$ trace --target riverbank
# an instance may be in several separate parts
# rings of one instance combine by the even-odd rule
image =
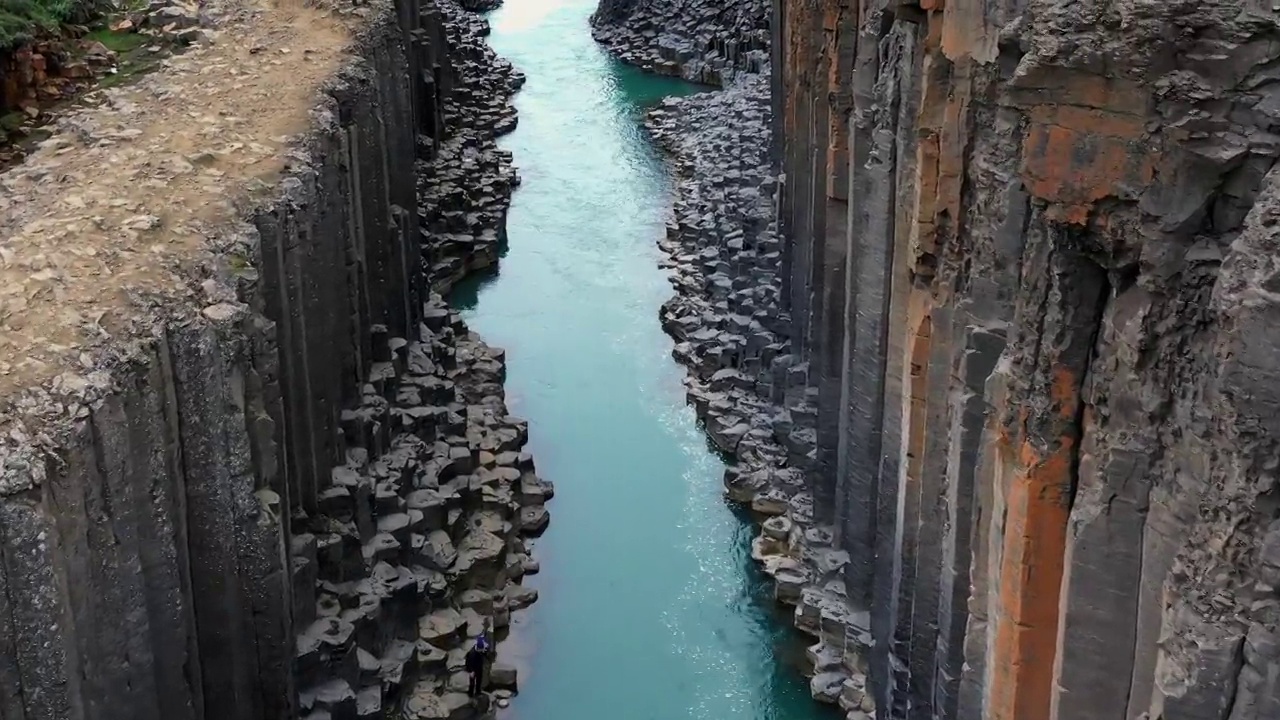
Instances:
[[[539,591],[520,582],[541,569],[525,540],[541,535],[550,523],[546,503],[555,494],[552,483],[537,476],[532,455],[526,451],[528,424],[510,414],[505,400],[506,352],[486,345],[443,300],[459,281],[496,271],[513,190],[520,184],[509,153],[498,148],[497,139],[515,129],[518,119],[511,99],[524,83],[524,76],[492,51],[485,39],[491,30],[488,21],[476,13],[491,10],[495,3],[457,3],[452,0],[437,0],[454,73],[450,83],[437,89],[452,99],[428,125],[444,128],[438,137],[428,136],[431,159],[417,167],[418,209],[424,239],[421,262],[440,321],[455,331],[437,365],[456,365],[456,396],[447,410],[464,421],[450,420],[453,437],[435,439],[435,463],[440,481],[428,503],[434,507],[443,499],[444,523],[420,539],[420,558],[443,576],[443,593],[417,626],[419,679],[404,707],[405,717],[415,720],[452,719],[474,713],[489,717],[519,691],[518,671],[498,644],[497,661],[487,670],[487,694],[479,702],[468,699],[463,661],[473,639],[484,630],[503,640],[514,613],[536,602]],[[418,388],[434,399],[449,383]],[[458,475],[446,483],[446,473]],[[414,481],[420,494],[424,483]]]
[[[592,39],[587,21],[593,0],[509,2],[492,15],[491,45],[529,76],[519,96],[520,126],[500,144],[514,153],[524,178],[508,220],[510,242],[499,274],[454,297],[470,327],[509,350],[507,387],[513,409],[530,419],[531,446],[542,471],[557,480],[556,519],[536,545],[542,568],[530,583],[551,600],[519,620],[519,652],[533,672],[509,710],[513,719],[592,720],[604,706],[616,720],[798,719],[819,715],[801,675],[791,666],[797,633],[776,618],[771,594],[750,556],[754,528],[723,500],[723,459],[709,444],[685,398],[684,371],[670,356],[674,344],[662,329],[657,313],[671,292],[654,239],[661,236],[672,189],[670,173],[643,126],[644,111],[663,98],[707,89],[619,64]]]
[[[647,122],[656,140],[669,152],[679,180],[673,206],[673,222],[660,246],[668,255],[676,296],[662,306],[662,327],[678,342],[672,355],[689,369],[688,398],[716,446],[736,461],[724,471],[726,498],[748,507],[763,526],[751,553],[774,582],[777,601],[794,607],[793,624],[817,641],[806,653],[811,665],[810,691],[817,701],[838,705],[856,720],[875,713],[860,662],[870,645],[869,618],[851,611],[840,578],[849,555],[836,547],[833,529],[815,516],[814,499],[805,478],[815,462],[814,400],[804,387],[806,368],[791,355],[789,318],[780,310],[784,261],[775,218],[776,186],[769,162],[770,113],[767,77],[753,75],[717,93],[667,101],[650,113]]]
[[[868,614],[852,611],[841,577],[849,556],[837,547],[835,531],[821,509],[815,514],[814,497],[807,476],[816,462],[816,400],[806,386],[808,367],[792,354],[790,317],[781,310],[788,256],[777,227],[777,184],[770,158],[772,122],[767,62],[767,33],[747,33],[741,43],[718,42],[699,47],[648,32],[654,2],[631,8],[632,16],[612,17],[608,0],[597,11],[595,37],[626,61],[676,74],[703,76],[713,67],[722,90],[665,101],[647,115],[646,126],[668,155],[678,180],[666,236],[661,242],[675,295],[659,311],[664,330],[677,342],[672,355],[689,370],[686,395],[716,447],[734,460],[724,473],[726,498],[749,508],[762,526],[751,553],[774,583],[776,600],[794,608],[793,625],[817,641],[807,651],[811,695],[821,702],[839,705],[852,720],[873,716],[875,705],[867,692],[864,659],[871,643]],[[735,27],[753,27],[751,19],[769,16],[764,5],[744,3],[731,6],[745,21],[710,20],[707,36],[733,36]],[[696,12],[670,23],[686,37],[698,26]],[[739,63],[736,48],[752,48]]]

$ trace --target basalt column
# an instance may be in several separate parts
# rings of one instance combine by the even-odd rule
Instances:
[[[786,3],[787,22],[783,30],[783,60],[782,67],[785,89],[781,104],[784,138],[783,169],[785,180],[782,190],[782,202],[784,222],[789,232],[813,238],[814,209],[813,204],[813,171],[818,151],[813,145],[811,117],[814,106],[814,78],[821,37],[815,37],[815,3],[810,0]],[[788,277],[788,306],[791,315],[793,350],[802,353],[809,347],[812,299],[813,245],[796,246],[789,256],[790,262]]]

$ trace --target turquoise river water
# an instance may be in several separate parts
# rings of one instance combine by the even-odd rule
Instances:
[[[698,88],[670,79],[648,76],[611,60],[590,38],[587,20],[596,0],[511,0],[491,15],[493,47],[528,75],[528,83],[517,97],[519,128],[502,142],[513,153],[524,182],[515,195],[509,219],[510,242],[498,275],[460,289],[454,299],[472,328],[509,353],[508,397],[512,412],[530,420],[532,448],[541,474],[557,484],[550,529],[535,545],[543,572],[528,579],[542,599],[521,617],[503,651],[521,670],[521,691],[507,715],[518,720],[795,720],[820,716],[796,667],[778,659],[795,652],[793,631],[779,621],[771,598],[748,554],[753,528],[722,501],[722,462],[709,448],[683,395],[682,372],[658,323],[657,308],[672,292],[656,262],[671,190],[663,165],[640,125],[642,109],[665,95],[694,92]]]

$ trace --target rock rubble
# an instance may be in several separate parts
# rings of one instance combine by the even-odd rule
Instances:
[[[524,541],[545,531],[554,485],[536,475],[533,459],[525,450],[527,423],[509,415],[504,402],[505,359],[502,351],[485,345],[440,298],[459,280],[496,264],[511,193],[517,182],[510,155],[496,148],[496,137],[515,128],[515,112],[509,101],[524,79],[486,45],[487,22],[451,0],[438,2],[454,72],[440,137],[419,140],[430,145],[417,167],[424,272],[434,292],[423,311],[419,339],[383,338],[385,348],[362,392],[361,404],[341,415],[344,436],[356,440],[320,500],[320,514],[296,518],[293,548],[295,585],[315,587],[314,603],[303,598],[298,609],[311,622],[298,640],[297,679],[305,718],[380,718],[398,704],[405,720],[452,720],[491,716],[517,691],[516,669],[498,661],[487,676],[492,695],[469,699],[463,661],[471,639],[483,631],[502,633],[514,613],[536,602],[537,592],[518,583],[539,568]]]
[[[471,333],[437,294],[427,302],[419,341],[382,337],[375,344],[383,355],[363,389],[361,404],[342,413],[341,424],[348,443],[345,463],[332,469],[330,486],[319,495],[319,511],[293,517],[292,566],[298,634],[295,676],[303,718],[384,718],[394,703],[404,700],[404,718],[427,720],[489,716],[489,703],[468,699],[463,661],[471,639],[484,631],[503,631],[514,612],[533,603],[537,592],[517,584],[534,566],[523,538],[542,531],[553,486],[537,476],[532,457],[522,449],[527,439],[527,423],[508,415],[503,399],[504,355]],[[516,685],[515,669],[496,664],[489,687],[513,692]]]
[[[438,4],[446,20],[447,42],[455,59],[456,85],[449,90],[454,101],[444,109],[444,138],[431,148],[432,161],[419,163],[418,174],[420,227],[427,240],[423,244],[423,265],[432,286],[444,293],[465,275],[494,267],[505,239],[505,219],[511,191],[519,184],[510,153],[497,147],[496,138],[516,128],[517,118],[511,99],[526,78],[505,59],[498,58],[483,38],[489,33],[488,21],[450,0],[443,0]]]

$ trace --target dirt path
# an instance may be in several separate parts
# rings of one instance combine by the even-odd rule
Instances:
[[[94,93],[93,105],[58,120],[56,134],[19,166],[0,176],[0,421],[17,392],[50,381],[69,390],[95,362],[88,350],[117,338],[148,313],[146,302],[171,302],[199,290],[194,275],[219,227],[238,220],[235,204],[256,189],[265,190],[283,169],[288,143],[306,129],[319,86],[341,65],[350,37],[341,21],[327,12],[302,6],[297,0],[207,0],[204,12],[213,17],[210,37],[131,86]]]

